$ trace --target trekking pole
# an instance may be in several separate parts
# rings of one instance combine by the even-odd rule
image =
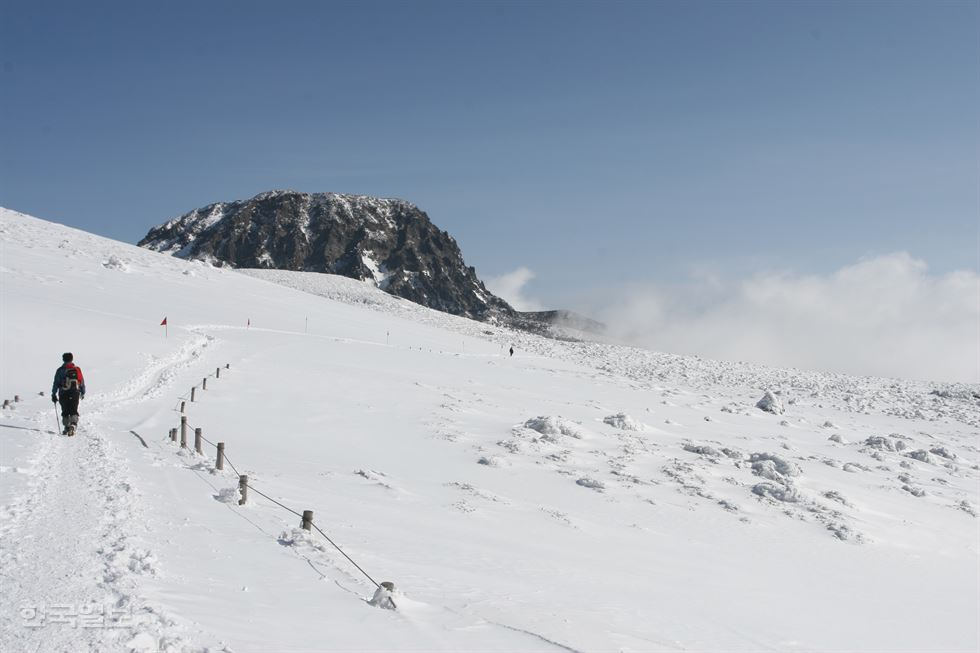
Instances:
[[[59,433],[61,429],[60,422],[58,418],[58,407],[57,403],[53,403],[54,410],[55,410],[56,423],[56,427],[55,434]]]

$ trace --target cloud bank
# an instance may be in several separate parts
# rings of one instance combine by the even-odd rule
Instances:
[[[614,335],[652,349],[730,360],[748,360],[774,365],[866,375],[980,383],[980,277],[972,270],[933,276],[924,262],[902,252],[863,260],[825,276],[803,276],[785,273],[767,273],[735,281],[705,275],[680,286],[643,285],[631,287],[597,312]]]
[[[524,286],[535,277],[535,273],[526,267],[521,267],[516,270],[504,275],[487,279],[484,283],[492,293],[503,299],[516,309],[520,311],[544,311],[543,304],[524,295]]]

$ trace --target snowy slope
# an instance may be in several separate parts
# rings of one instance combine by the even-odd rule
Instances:
[[[0,398],[23,397],[0,417],[0,650],[117,650],[310,651],[333,650],[627,650],[977,650],[978,642],[978,387],[818,374],[660,354],[609,345],[557,342],[431,311],[349,279],[301,273],[241,273],[175,259],[4,210],[0,215]],[[228,457],[255,488],[295,510],[314,510],[315,522],[375,581],[395,582],[397,612],[367,605],[376,586],[322,536],[298,530],[298,517],[253,492],[246,506],[237,506],[238,475],[216,470],[210,444],[201,457],[167,439],[194,385],[197,400],[186,405],[186,417],[212,442],[226,442]],[[60,437],[47,393],[62,351],[74,351],[90,385],[78,437]],[[773,415],[754,407],[767,389],[776,392],[786,412]]]

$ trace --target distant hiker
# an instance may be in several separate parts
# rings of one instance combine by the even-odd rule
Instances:
[[[512,345],[509,350],[510,356],[511,358],[514,354],[514,349]]]
[[[56,370],[52,390],[52,402],[61,404],[62,421],[64,428],[63,435],[73,436],[78,422],[78,410],[79,400],[84,398],[86,390],[82,370],[73,363],[73,354],[69,352],[63,354],[63,365]]]

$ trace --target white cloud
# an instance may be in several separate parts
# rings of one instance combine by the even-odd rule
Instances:
[[[521,267],[512,272],[486,280],[485,284],[490,291],[503,299],[516,309],[522,311],[539,311],[544,310],[542,304],[534,299],[524,296],[524,286],[535,277],[535,272],[525,267]]]
[[[974,271],[958,271],[943,275],[931,275],[926,263],[902,252],[859,261],[826,276],[804,276],[786,273],[762,273],[748,279],[728,281],[698,277],[683,285],[670,287],[648,285],[631,288],[599,313],[615,334],[654,349],[731,360],[750,360],[776,365],[868,375],[980,382],[980,279]]]

